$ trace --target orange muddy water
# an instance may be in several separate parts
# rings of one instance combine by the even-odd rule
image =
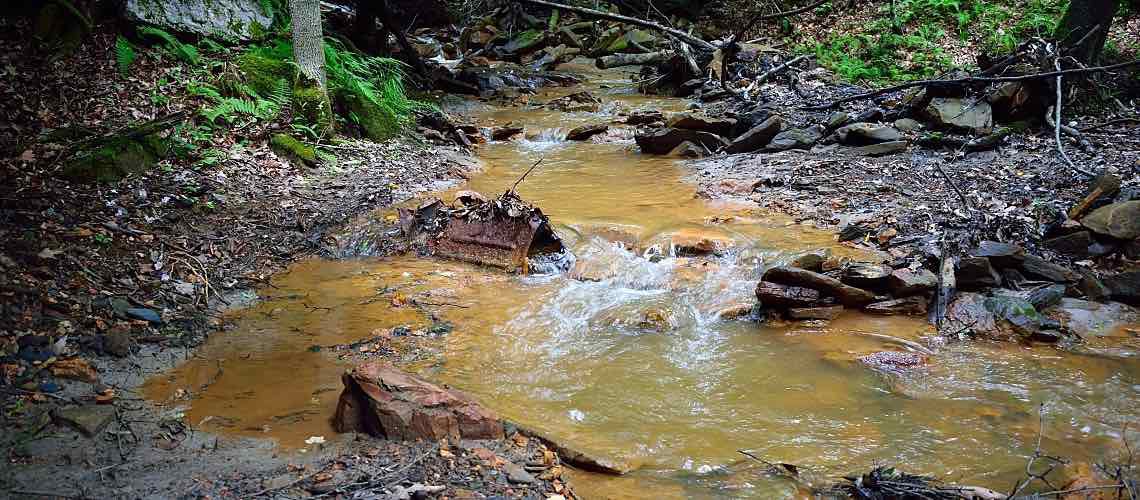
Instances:
[[[765,324],[721,317],[721,312],[752,304],[758,268],[808,249],[826,247],[841,255],[876,258],[836,244],[833,236],[739,204],[713,203],[696,197],[683,165],[670,158],[643,156],[622,131],[611,132],[610,142],[566,142],[560,138],[573,126],[612,120],[619,109],[684,109],[682,100],[647,98],[630,92],[628,75],[575,68],[590,75],[589,88],[608,103],[597,113],[566,113],[529,107],[494,108],[473,101],[462,111],[492,123],[523,123],[530,138],[484,145],[478,151],[487,168],[463,187],[491,194],[503,191],[540,157],[544,162],[518,189],[549,215],[579,261],[575,279],[565,274],[515,276],[454,262],[408,257],[300,262],[275,279],[256,305],[230,315],[237,328],[213,335],[191,360],[146,384],[151,399],[183,408],[191,424],[212,432],[274,438],[286,449],[304,448],[307,437],[331,435],[330,418],[340,389],[340,375],[351,362],[392,346],[412,352],[405,368],[468,392],[499,414],[589,451],[638,465],[638,470],[620,479],[576,472],[572,484],[584,497],[789,497],[798,495],[795,485],[765,474],[736,450],[746,449],[771,461],[800,464],[806,477],[821,481],[884,463],[944,479],[1007,490],[1021,474],[1038,432],[1038,404],[1047,405],[1044,446],[1050,453],[1087,461],[1117,450],[1121,425],[1140,420],[1140,343],[1133,338],[1099,339],[1078,355],[1049,348],[974,342],[939,346],[928,366],[905,373],[879,373],[853,360],[861,354],[904,347],[863,333],[873,333],[920,341],[932,332],[922,319],[846,314],[828,324]],[[707,234],[731,242],[731,251],[709,260],[671,257],[667,245],[677,232]],[[572,91],[558,88],[531,98],[537,103]],[[664,258],[644,258],[649,248],[663,248]]]

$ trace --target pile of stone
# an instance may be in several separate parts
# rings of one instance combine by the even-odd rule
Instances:
[[[903,267],[895,269],[885,264],[849,261],[831,256],[828,251],[815,251],[800,255],[789,264],[766,269],[755,293],[765,311],[778,313],[788,318],[805,320],[814,319],[831,320],[848,308],[881,315],[925,315],[932,293],[938,285],[938,278],[934,273],[923,268],[914,269]]]
[[[1140,192],[1136,188],[1121,191],[1121,178],[1107,171],[1094,180],[1088,194],[1068,211],[1064,220],[1051,226],[1042,245],[1068,258],[1079,259],[1102,257],[1118,253],[1131,260],[1140,260]]]

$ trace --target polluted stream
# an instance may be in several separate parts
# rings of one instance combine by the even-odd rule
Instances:
[[[520,195],[546,212],[576,259],[573,271],[514,275],[457,262],[412,256],[301,261],[274,279],[254,305],[228,315],[235,328],[213,335],[192,359],[146,383],[149,398],[182,410],[194,427],[219,434],[274,438],[282,449],[303,452],[312,436],[328,437],[344,370],[356,362],[395,351],[404,369],[467,392],[502,416],[584,450],[629,464],[637,469],[621,478],[574,471],[570,482],[583,497],[794,497],[802,494],[794,482],[765,474],[765,468],[737,451],[800,466],[801,475],[819,485],[881,464],[942,479],[1007,491],[1022,474],[1039,434],[1039,404],[1046,405],[1043,449],[1076,461],[1096,461],[1119,450],[1122,425],[1140,421],[1140,370],[1135,339],[1098,339],[1075,354],[1048,348],[986,342],[938,344],[927,365],[901,372],[879,371],[856,361],[865,354],[906,348],[874,334],[921,342],[934,333],[922,318],[871,316],[849,311],[830,322],[762,322],[736,316],[756,302],[752,293],[763,267],[785,262],[798,252],[827,247],[836,255],[872,261],[880,256],[837,244],[833,235],[744,204],[701,199],[678,159],[638,154],[631,130],[615,127],[590,141],[573,142],[562,139],[573,126],[612,121],[620,110],[684,110],[686,101],[636,95],[626,74],[577,67],[591,82],[571,89],[548,89],[531,98],[535,103],[587,89],[605,101],[598,111],[562,112],[532,106],[496,107],[470,100],[458,109],[487,123],[524,125],[525,138],[484,144],[478,152],[486,168],[460,187],[494,196],[508,188],[539,159],[543,161],[518,188]],[[723,243],[719,256],[675,257],[669,242],[696,236]],[[374,213],[378,225],[395,213]],[[455,192],[435,193],[449,203]]]

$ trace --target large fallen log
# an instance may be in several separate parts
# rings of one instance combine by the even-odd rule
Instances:
[[[658,51],[649,53],[635,54],[621,53],[600,57],[595,60],[596,67],[600,69],[606,69],[624,66],[654,64],[656,64],[667,60],[674,55],[672,51]]]
[[[671,36],[684,43],[709,51],[713,51],[717,48],[707,41],[697,38],[683,31],[652,22],[632,17],[600,11],[592,9],[561,4],[544,0],[518,0],[524,3],[549,7],[575,13],[594,18],[606,19],[639,26],[661,32]]]

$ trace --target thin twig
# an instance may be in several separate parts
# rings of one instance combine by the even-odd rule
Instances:
[[[1055,114],[1053,118],[1054,122],[1055,137],[1056,147],[1061,157],[1070,169],[1090,178],[1095,177],[1094,174],[1078,167],[1074,164],[1065,151],[1060,137],[1061,129],[1062,88],[1062,75],[1058,74],[1055,79],[1056,85],[1056,101],[1054,110]],[[1060,60],[1055,58],[1054,62],[1055,68],[1060,72]]]
[[[537,167],[544,161],[544,157],[537,160],[519,179],[515,181],[515,182],[507,192],[514,192],[518,185]]]

